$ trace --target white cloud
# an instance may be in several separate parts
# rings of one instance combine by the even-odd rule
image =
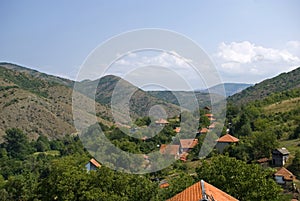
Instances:
[[[260,46],[247,41],[242,42],[236,42],[226,43],[222,42],[219,46],[218,51],[215,55],[214,58],[217,65],[218,69],[223,77],[223,80],[228,81],[245,82],[254,83],[262,80],[276,75],[282,72],[291,70],[300,65],[300,41],[290,41],[286,43],[285,47],[278,49]]]

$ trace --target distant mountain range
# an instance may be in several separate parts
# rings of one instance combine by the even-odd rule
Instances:
[[[7,63],[0,63],[0,137],[3,135],[6,129],[14,127],[20,128],[30,135],[31,138],[36,138],[38,135],[43,134],[51,138],[57,138],[66,134],[76,133],[73,123],[72,108],[72,95],[74,83],[78,87],[78,91],[86,103],[92,102],[93,94],[95,95],[97,116],[98,120],[106,125],[110,126],[114,124],[110,106],[112,94],[116,85],[120,85],[125,91],[129,89],[135,91],[129,102],[130,116],[134,119],[141,116],[148,116],[149,109],[156,104],[162,106],[167,113],[169,117],[179,115],[180,109],[177,97],[183,97],[185,101],[180,106],[188,109],[191,104],[189,97],[195,95],[198,101],[200,107],[210,106],[210,100],[211,96],[218,96],[216,93],[221,86],[220,84],[204,91],[189,92],[151,91],[143,91],[130,83],[118,77],[110,75],[104,77],[99,80],[78,82],[43,73],[16,65]],[[227,96],[231,95],[228,100],[239,104],[262,98],[273,92],[282,91],[291,88],[299,87],[300,68],[289,73],[282,74],[277,77],[262,82],[253,86],[247,84],[225,83],[224,86]],[[93,86],[97,85],[96,93],[93,93]],[[119,114],[122,121],[122,110]],[[81,111],[88,113],[90,111]]]
[[[199,91],[201,92],[210,93],[219,93],[220,89],[221,91],[224,86],[224,88],[226,97],[231,96],[242,91],[243,90],[251,86],[253,86],[253,84],[239,83],[226,83],[222,84],[219,84],[217,85],[204,90]]]

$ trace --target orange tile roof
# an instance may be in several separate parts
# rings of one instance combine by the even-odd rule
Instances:
[[[163,119],[160,119],[154,122],[157,124],[168,124],[169,122],[167,120]]]
[[[209,117],[213,117],[215,115],[211,114],[205,114],[205,116]]]
[[[161,188],[165,188],[169,187],[169,184],[167,180],[162,180],[164,181],[160,182],[159,187]]]
[[[181,148],[191,148],[195,147],[198,143],[198,139],[180,139],[180,142]]]
[[[166,201],[198,201],[202,199],[202,191],[201,182],[198,182],[193,185],[189,187],[180,193],[169,199]],[[211,196],[213,197],[215,201],[238,201],[238,200],[224,192],[210,184],[206,182],[204,182],[204,186],[206,194],[206,195]]]
[[[209,130],[206,128],[202,128],[200,131],[200,133],[207,133]]]
[[[296,177],[292,174],[294,173],[292,173],[285,168],[283,167],[275,173],[275,176],[283,176],[284,178],[284,180],[291,181],[293,181]]]
[[[238,142],[239,140],[239,139],[235,137],[230,135],[231,134],[227,134],[223,136],[218,139],[217,142]]]
[[[98,167],[102,167],[101,166],[93,157],[91,160],[90,158],[90,164],[91,162],[94,166]]]
[[[180,156],[180,160],[182,161],[186,161],[187,160],[187,156],[190,154],[186,152],[183,152]]]
[[[216,119],[212,117],[208,117],[209,121],[215,121]]]
[[[264,163],[269,161],[269,159],[267,158],[260,158],[262,159],[258,159],[257,162],[260,163]]]
[[[173,130],[177,133],[179,133],[181,129],[181,127],[177,127]]]
[[[140,139],[144,141],[148,139],[148,137],[146,136],[145,136]]]
[[[177,155],[179,152],[179,145],[172,145],[162,144],[160,147],[160,153],[162,154]]]
[[[209,127],[209,129],[211,129],[215,128],[216,124],[214,121]]]

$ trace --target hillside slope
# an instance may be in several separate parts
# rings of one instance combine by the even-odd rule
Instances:
[[[130,115],[134,118],[141,116],[149,116],[149,111],[152,106],[158,105],[162,107],[166,112],[169,117],[172,117],[179,114],[180,108],[176,105],[172,103],[169,103],[163,100],[153,96],[147,92],[140,89],[129,82],[116,76],[112,75],[108,75],[96,80],[92,81],[86,80],[81,82],[76,85],[79,89],[80,92],[88,96],[92,96],[95,95],[95,99],[97,102],[110,108],[111,106],[111,102],[112,96],[117,85],[120,90],[123,94],[121,94],[121,99],[124,98],[130,97],[129,104]],[[96,94],[94,89],[96,85],[97,87]],[[131,96],[130,92],[134,92]]]
[[[72,88],[45,79],[41,79],[28,73],[10,69],[0,66],[0,139],[4,134],[6,129],[14,127],[20,128],[30,135],[30,138],[35,138],[42,133],[50,138],[57,138],[67,134],[72,134],[76,131],[73,125],[72,106]],[[110,117],[107,108],[99,104],[96,104],[97,113],[103,116]],[[101,118],[98,120],[109,124],[109,122]],[[89,101],[89,99],[85,97],[85,101]]]
[[[300,67],[296,69],[287,73],[283,73],[273,78],[265,80],[253,86],[249,87],[241,92],[229,97],[228,100],[236,104],[243,104],[247,103],[251,101],[263,99],[272,93],[280,92],[291,89],[295,88],[300,87]]]

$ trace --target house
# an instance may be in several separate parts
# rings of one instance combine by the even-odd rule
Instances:
[[[239,139],[229,134],[227,134],[221,137],[217,140],[216,148],[221,154],[224,151],[225,147],[233,143],[237,143],[239,140]]]
[[[185,162],[186,161],[189,154],[190,153],[185,152],[181,154],[180,155],[179,157],[181,161]]]
[[[164,179],[165,180],[162,180],[159,184],[159,188],[165,188],[169,187],[169,185],[168,181]]]
[[[194,184],[178,194],[171,198],[166,201],[238,201],[237,199],[224,192],[210,184],[201,180],[201,181]]]
[[[283,167],[279,169],[274,175],[275,177],[275,181],[279,184],[290,184],[294,182],[292,181],[294,181],[296,177],[289,171],[285,168]]]
[[[199,133],[201,134],[205,134],[210,130],[206,128],[201,128],[200,130],[199,128]]]
[[[214,129],[216,126],[216,122],[213,122],[210,126],[209,124],[209,129]]]
[[[263,167],[268,167],[269,163],[270,160],[267,158],[261,158],[259,159],[256,161],[258,165],[259,164]]]
[[[272,151],[272,164],[275,166],[280,166],[280,167],[284,166],[287,161],[289,157],[289,153],[290,154],[288,150],[287,149],[283,147],[284,148],[278,148]]]
[[[160,120],[156,120],[155,122],[158,126],[159,125],[163,126],[169,124],[169,122],[167,120],[163,119],[158,119]]]
[[[96,170],[102,166],[93,158],[91,159],[90,160],[85,166],[87,170],[87,171]]]
[[[187,152],[191,149],[195,147],[198,143],[198,139],[180,139],[180,150],[181,154],[183,152]]]
[[[174,130],[174,132],[179,133],[181,131],[181,127],[176,127]]]
[[[210,114],[205,114],[206,118],[207,116],[210,121],[215,121],[216,119],[215,120],[214,115],[209,113]]]
[[[173,156],[177,159],[178,159],[180,150],[179,148],[181,147],[178,145],[172,145],[162,144],[160,147],[160,152],[161,154],[165,154]]]

